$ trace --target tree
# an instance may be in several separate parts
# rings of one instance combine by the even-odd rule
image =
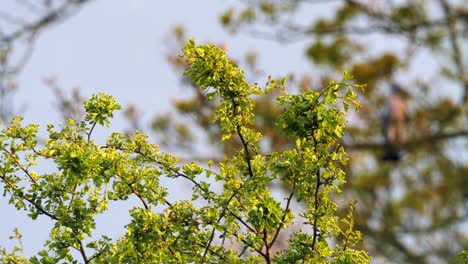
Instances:
[[[205,90],[209,99],[216,98],[219,102],[213,121],[219,123],[225,141],[236,136],[242,144],[235,154],[214,166],[210,161],[205,169],[197,161],[180,165],[176,157],[160,151],[158,146],[149,142],[147,136],[138,132],[132,134],[112,133],[102,146],[93,140],[93,132],[96,126],[108,126],[115,110],[122,109],[112,96],[100,93],[83,103],[86,110],[85,119],[80,122],[70,119],[58,129],[51,125],[47,127],[48,137],[44,147],[37,147],[38,124],[22,125],[22,117],[14,117],[0,135],[1,146],[0,181],[9,200],[18,210],[25,210],[31,218],[45,217],[55,222],[44,250],[27,260],[21,253],[21,245],[11,252],[1,249],[0,261],[11,263],[58,263],[62,261],[73,263],[194,263],[294,263],[298,261],[313,263],[370,263],[370,256],[355,247],[361,237],[359,232],[354,230],[353,212],[356,205],[351,202],[349,214],[341,219],[335,215],[336,205],[330,198],[330,193],[339,192],[341,184],[345,182],[344,173],[339,166],[346,162],[344,149],[336,144],[345,129],[345,112],[336,107],[339,102],[346,111],[351,105],[358,109],[356,89],[364,87],[350,83],[350,75],[345,72],[343,82],[332,82],[320,91],[311,90],[300,94],[290,94],[284,89],[285,79],[281,82],[269,79],[264,89],[246,82],[243,71],[229,61],[225,52],[212,45],[196,46],[194,41],[188,41],[182,59],[188,64],[185,73],[198,86]],[[276,99],[285,110],[278,120],[278,126],[281,131],[296,138],[295,146],[287,150],[266,155],[260,153],[258,143],[263,135],[254,130],[254,96],[262,96],[277,89],[283,94]],[[123,237],[114,242],[107,236],[93,237],[96,216],[107,212],[109,203],[126,200],[135,195],[142,204],[130,210],[131,220]],[[184,179],[193,186],[192,200],[169,201],[167,189],[159,183],[162,177]],[[283,200],[275,199],[269,186],[278,180],[290,186],[290,190]],[[55,171],[41,174],[36,171],[38,163],[52,160],[56,167]],[[301,228],[286,238],[280,234],[289,228],[295,220],[302,222]],[[294,199],[303,203],[308,207],[301,211],[293,208]],[[12,237],[21,241],[21,234],[16,229]],[[223,191],[216,193],[213,188],[218,183]],[[277,249],[280,240],[289,246]],[[75,259],[73,251],[78,252],[79,259]]]
[[[383,262],[416,263],[450,262],[461,249],[468,246],[467,233],[462,226],[468,221],[467,192],[465,188],[468,171],[466,149],[468,135],[467,126],[468,78],[466,58],[466,46],[468,11],[465,4],[455,1],[353,1],[262,1],[245,1],[221,14],[220,21],[230,32],[241,32],[287,44],[292,42],[307,41],[304,54],[318,71],[311,74],[292,73],[295,78],[287,88],[297,92],[321,86],[345,69],[349,69],[359,83],[367,83],[367,92],[359,96],[364,108],[358,113],[352,115],[342,143],[350,152],[350,162],[346,170],[350,178],[345,188],[345,196],[359,201],[355,222],[365,236],[364,248]],[[176,121],[162,117],[156,118],[153,127],[158,131],[180,132],[179,143],[187,138],[186,148],[193,144],[193,136],[186,135],[185,120],[196,120],[189,124],[201,127],[210,141],[215,141],[221,134],[221,128],[208,122],[218,105],[207,101],[206,95],[200,92],[196,84],[185,81],[193,92],[193,98],[176,100],[174,106],[184,121],[171,126]],[[408,105],[406,129],[406,140],[398,143],[385,142],[382,132],[382,108],[389,96],[389,85],[398,81]],[[262,150],[267,152],[271,150],[281,151],[294,145],[294,141],[270,128],[281,111],[274,102],[274,93],[256,99],[256,129],[264,134]],[[223,159],[242,144],[233,138],[229,144],[219,145],[219,152],[213,158]],[[399,162],[389,162],[381,159],[389,148],[403,155]],[[304,17],[305,12],[317,13],[316,8],[329,14],[326,18]],[[184,41],[183,28],[176,28],[176,39]],[[169,56],[177,69],[185,67]],[[254,62],[255,56],[249,53],[247,61]],[[340,207],[346,208],[346,201]],[[285,45],[285,54],[289,47]]]

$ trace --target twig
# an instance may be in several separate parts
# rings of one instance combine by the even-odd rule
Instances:
[[[265,258],[266,258],[266,254],[261,251],[260,249],[256,248],[255,247],[255,246],[243,238],[240,238],[237,234],[233,234],[233,236],[239,239],[246,245],[251,248],[260,255]]]
[[[18,197],[25,200],[31,204],[43,214],[54,220],[58,220],[58,218],[54,215],[52,213],[48,212],[37,204],[36,202],[24,195],[20,196],[14,194]],[[1,179],[6,183],[14,190],[16,191],[16,187],[10,182],[7,180],[5,175],[1,176],[0,175],[0,179]]]
[[[87,134],[87,140],[89,143],[91,135],[97,123],[98,122],[94,122],[90,130]]]
[[[24,172],[33,183],[37,184],[37,180],[33,178],[29,171],[25,168],[24,168],[20,162],[14,155],[14,154],[7,150],[8,149],[3,148],[3,152],[4,151],[14,160],[16,165]]]
[[[274,244],[282,228],[282,225],[284,222],[290,206],[290,203],[294,194],[294,192],[291,192],[290,196],[287,199],[287,203],[285,209],[285,211],[282,218],[281,223],[278,227],[274,236],[271,242],[270,243],[271,247]]]
[[[137,192],[133,185],[134,184],[127,184],[130,188],[132,192],[133,193],[140,199],[144,206],[146,210],[149,210],[150,208],[147,203],[143,196]]]
[[[256,230],[254,229],[250,226],[241,218],[232,212],[231,210],[227,209],[230,214],[240,222],[247,228],[254,233],[256,233]]]
[[[248,147],[248,143],[244,138],[242,134],[240,125],[237,125],[236,127],[236,131],[243,146],[245,153],[245,159],[247,163],[248,167],[248,170],[250,177],[254,177],[254,176],[251,164],[251,160],[252,158]],[[238,105],[234,99],[231,100],[232,103],[234,116],[237,114],[237,110],[236,109]]]

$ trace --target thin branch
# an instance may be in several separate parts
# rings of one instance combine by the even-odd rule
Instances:
[[[375,11],[368,6],[359,2],[360,1],[350,0],[345,0],[345,2],[349,5],[356,7],[362,12],[371,17],[378,20],[383,20],[383,18],[385,18],[387,23],[390,22],[391,24],[391,21],[387,18],[385,13]]]
[[[174,176],[176,176],[184,178],[188,180],[194,184],[195,186],[201,190],[203,190],[202,186],[196,181],[192,178],[185,174],[173,168],[166,166],[168,165],[164,163],[159,160],[156,159],[156,157],[151,157],[142,152],[140,152],[142,151],[138,149],[134,152],[155,162],[157,164],[161,166],[174,174]],[[104,148],[108,147],[106,146],[102,147]]]
[[[128,185],[130,188],[132,192],[133,193],[138,197],[144,206],[146,210],[149,210],[150,208],[147,203],[143,196],[137,192],[133,185],[134,184],[128,184]]]
[[[241,257],[245,252],[249,246],[248,245],[244,245],[243,249],[241,251],[238,255],[238,257]]]
[[[215,230],[214,224],[208,242],[209,243],[205,246],[205,250],[201,261],[202,264],[205,263],[207,254],[211,249],[210,248],[214,238],[215,231],[216,229]],[[218,222],[223,216],[224,218],[224,211],[225,211],[224,209],[217,221]],[[226,208],[225,206],[224,208]]]
[[[319,191],[321,184],[320,180],[321,180],[320,168],[317,173],[316,185],[315,189],[314,198],[315,202],[314,203],[314,208],[316,214],[319,206]],[[318,219],[315,215],[313,225],[313,233],[312,250],[315,250],[315,246],[318,234],[318,225],[317,227],[318,221]]]
[[[29,198],[25,195],[19,196],[15,194],[18,197],[24,200],[25,200],[32,205],[43,214],[54,220],[58,220],[58,218],[54,215],[52,213],[48,212],[37,204],[35,201]],[[0,178],[1,179],[9,186],[14,190],[16,191],[16,187],[9,181],[7,180],[5,175],[1,175]]]
[[[20,170],[24,172],[33,183],[37,184],[37,180],[33,178],[28,169],[23,167],[19,160],[14,156],[14,154],[7,150],[8,149],[3,148],[3,151],[7,153],[14,161],[16,165],[20,168]]]
[[[157,164],[161,166],[171,172],[176,176],[181,177],[188,180],[194,184],[195,186],[196,187],[201,190],[204,191],[204,190],[200,184],[194,179],[185,174],[180,172],[180,171],[173,168],[168,167],[167,165],[162,162],[158,160],[154,157],[150,157],[139,150],[136,150],[135,152],[140,155],[146,158],[148,158],[152,160]],[[172,204],[166,200],[165,199],[165,203],[169,206],[172,207]]]
[[[168,200],[164,199],[165,204],[171,208],[173,207],[172,202],[171,204]]]
[[[287,199],[287,203],[285,209],[284,209],[285,211],[282,218],[281,223],[278,227],[274,236],[271,242],[270,243],[270,244],[272,247],[278,237],[280,232],[282,228],[282,225],[284,222],[289,209],[292,198],[293,198],[294,192],[291,192],[290,196]]]
[[[300,25],[289,21],[276,21],[272,23],[271,19],[264,20],[256,23],[268,27],[272,27],[273,31],[263,30],[263,26],[259,29],[252,28],[251,24],[246,25],[240,29],[247,29],[247,33],[257,38],[270,39],[283,44],[287,43],[291,43],[303,40],[309,35],[337,34],[335,35],[350,34],[365,35],[378,33],[400,35],[407,35],[413,39],[416,32],[422,30],[431,31],[435,28],[438,28],[446,25],[446,19],[421,20],[402,24],[391,19],[389,14],[371,9],[366,4],[353,0],[346,0],[345,2],[358,8],[363,14],[367,15],[370,21],[365,26],[349,25],[336,25],[318,29],[313,27]],[[459,20],[462,21],[466,20],[466,16],[462,14],[452,14],[451,18],[455,21]],[[318,1],[301,1],[314,3]]]
[[[80,6],[84,4],[90,0],[75,0],[73,1],[67,1],[63,4],[55,9],[49,12],[41,18],[34,22],[26,24],[22,27],[8,35],[2,37],[0,40],[7,43],[11,42],[31,32],[36,32],[46,26],[56,22],[60,19],[64,18],[66,14],[70,8]]]
[[[244,138],[242,134],[240,125],[237,125],[236,127],[236,131],[243,146],[245,153],[245,159],[247,163],[248,167],[248,172],[250,176],[250,177],[254,177],[254,176],[251,163],[251,159],[252,159],[248,145],[248,143]],[[235,100],[233,98],[232,100],[233,112],[235,116],[237,112],[236,107],[237,109],[237,104]]]
[[[264,243],[265,247],[265,255],[264,257],[267,264],[269,264],[271,263],[270,248],[271,248],[268,242],[268,233],[266,229],[264,227],[263,232],[263,237],[262,239]]]
[[[251,178],[252,177],[254,176],[251,163],[251,156],[250,152],[248,148],[248,144],[245,140],[241,132],[240,126],[237,126],[236,130],[243,145],[245,153],[245,157],[248,167],[248,172]]]
[[[396,25],[369,23],[370,24],[365,26],[345,25],[336,25],[332,27],[322,28],[319,29],[301,26],[290,23],[283,25],[275,30],[275,32],[270,32],[249,27],[246,32],[254,37],[277,41],[283,44],[292,43],[304,40],[310,35],[320,35],[329,34],[340,35],[344,34],[363,35],[377,34],[396,35],[401,35],[413,33],[417,30],[426,30],[428,31],[445,25],[445,21],[441,19],[440,20],[426,21],[422,21],[415,23],[404,25]],[[460,16],[457,18],[461,20],[464,18]]]
[[[79,250],[85,264],[88,264],[89,263],[89,259],[87,257],[83,244],[81,240],[79,240],[79,244],[80,246]]]
[[[236,129],[237,133],[241,141],[244,148],[245,154],[245,159],[247,163],[248,169],[248,171],[250,178],[249,178],[235,190],[226,203],[223,207],[222,211],[216,222],[217,224],[224,216],[226,211],[229,204],[232,200],[238,193],[240,189],[244,187],[248,180],[253,178],[254,176],[251,163],[251,155],[248,147],[248,143],[244,138],[241,131],[241,127],[237,124]],[[208,251],[208,249],[211,245],[213,241],[215,230],[215,229],[214,225],[205,251],[202,258],[202,263],[204,263],[205,262]],[[233,99],[231,100],[233,108],[232,110],[234,114],[235,115],[236,115],[236,111],[237,105],[236,101]]]
[[[454,138],[463,137],[468,137],[468,131],[458,131],[449,133],[432,135],[411,140],[403,143],[399,143],[398,145],[394,145],[387,143],[379,143],[373,142],[365,143],[347,144],[343,144],[344,149],[357,150],[376,150],[383,149],[396,146],[400,149],[404,150],[408,150],[413,149],[422,145],[430,143],[433,144],[436,142]]]
[[[228,261],[225,257],[224,255],[220,254],[215,251],[211,249],[208,250],[214,255],[222,259],[227,262]],[[205,247],[199,243],[195,241],[191,241],[196,245],[201,247]]]
[[[203,190],[200,184],[193,179],[173,168],[167,167],[167,165],[153,157],[150,158],[156,163],[162,166],[177,176],[182,177],[192,182],[195,186],[201,190]],[[214,252],[210,248],[214,238],[214,236],[216,229],[213,224],[213,228],[210,235],[207,245],[203,246],[205,249],[202,259],[201,263],[204,263],[206,261],[206,257],[208,252]],[[217,223],[224,217],[225,213],[228,209],[227,207],[232,200],[238,192],[238,190],[244,186],[242,184],[238,189],[234,191],[234,192],[223,207],[223,209],[221,213],[216,222]],[[140,155],[144,157],[149,158],[146,154],[142,153],[140,150],[136,150],[135,152]],[[167,202],[165,203],[170,205],[170,203],[166,201]]]
[[[243,238],[240,238],[237,234],[233,234],[233,236],[239,239],[246,245],[251,248],[260,255],[265,258],[266,258],[266,254],[261,251],[261,250],[257,248],[252,244]]]
[[[227,209],[230,214],[240,222],[248,229],[252,232],[255,233],[256,233],[256,230],[247,224],[243,219],[232,212],[231,210]]]
[[[315,246],[318,234],[318,225],[317,227],[318,221],[317,212],[319,205],[319,191],[321,184],[321,176],[320,169],[319,167],[316,176],[316,183],[314,195],[314,215],[315,213],[313,224],[313,233],[312,250],[315,250]],[[314,144],[314,148],[317,148],[317,142],[315,137],[313,133],[311,139],[312,139]]]
[[[33,32],[28,39],[28,42],[26,50],[23,53],[21,57],[16,64],[9,72],[9,74],[18,74],[21,70],[24,67],[31,57],[34,50],[35,45],[35,41],[37,33],[38,32]]]
[[[228,210],[228,206],[229,204],[232,200],[238,193],[240,189],[244,187],[244,186],[251,178],[249,178],[238,187],[233,193],[223,207],[223,209],[221,213],[216,222],[216,223],[220,223],[219,222],[225,215],[226,210]],[[205,261],[208,250],[207,250],[211,245],[212,241],[213,243],[214,234],[216,229],[215,228],[213,224],[213,228],[211,232],[210,238],[207,245],[206,249],[203,256],[201,264],[202,263],[206,262]],[[258,250],[254,248],[256,251]]]
[[[89,257],[88,261],[90,262],[94,259],[100,256],[100,254],[101,256],[104,250],[108,245],[109,244],[105,244],[103,245],[90,257]]]
[[[98,122],[94,122],[90,130],[87,135],[87,140],[89,143],[91,135],[97,123]]]

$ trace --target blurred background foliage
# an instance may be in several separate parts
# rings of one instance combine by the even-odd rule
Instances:
[[[468,246],[468,75],[468,3],[464,0],[398,0],[387,1],[365,0],[252,0],[238,1],[219,15],[219,21],[227,31],[283,44],[281,52],[287,53],[294,43],[306,43],[303,53],[313,67],[314,71],[297,68],[288,72],[288,90],[293,93],[324,87],[332,79],[339,80],[344,69],[354,76],[355,82],[368,84],[365,93],[360,95],[361,111],[350,115],[346,133],[342,142],[348,154],[347,179],[341,206],[346,209],[349,200],[358,200],[355,218],[357,229],[363,232],[364,242],[361,246],[373,256],[376,263],[448,263],[456,261],[458,252]],[[159,143],[169,149],[179,151],[188,159],[210,160],[222,160],[242,146],[235,138],[222,145],[212,145],[220,139],[220,127],[209,122],[216,107],[216,100],[208,101],[205,94],[185,77],[180,82],[185,90],[183,98],[173,98],[174,112],[157,114],[149,127],[140,120],[142,110],[130,104],[124,112],[131,128],[151,132]],[[17,1],[26,8],[41,8],[37,18],[23,22],[19,14],[0,14],[0,19],[16,26],[9,32],[0,32],[0,117],[5,120],[18,110],[13,99],[16,87],[14,78],[31,52],[36,37],[42,29],[66,19],[89,1],[83,0],[39,1]],[[261,146],[263,151],[282,150],[294,143],[294,138],[287,138],[272,128],[280,111],[273,100],[277,96],[273,93],[256,101],[256,129],[264,134]],[[390,85],[398,83],[407,106],[403,140],[390,144],[382,133],[386,104],[391,96]],[[81,97],[78,90],[69,95],[64,93],[53,78],[45,82],[56,91],[58,109],[64,117],[82,118]],[[168,40],[167,61],[172,64],[176,75],[182,74],[184,62],[177,59],[181,48],[190,36],[183,24],[172,28],[172,38]],[[248,52],[244,57],[231,59],[248,70],[246,74],[252,82],[265,80],[264,69],[258,68],[262,53]],[[400,160],[389,161],[382,158],[389,149],[398,150]],[[24,56],[14,60],[9,56],[14,48],[23,50]],[[318,11],[324,15],[319,17],[309,15]],[[228,44],[218,43],[221,48],[228,49]],[[206,151],[200,151],[200,146],[208,146]],[[283,76],[272,76],[277,80]]]
[[[283,43],[283,52],[288,53],[288,43],[305,42],[304,55],[317,71],[304,73],[302,69],[290,69],[288,87],[293,92],[318,89],[345,70],[349,70],[357,83],[367,83],[367,88],[360,98],[362,110],[350,116],[347,132],[343,141],[350,158],[347,168],[348,182],[344,190],[343,209],[347,200],[358,200],[356,221],[364,236],[364,247],[379,263],[443,263],[454,261],[456,254],[468,245],[467,229],[468,211],[467,200],[468,168],[467,137],[468,69],[467,65],[468,9],[466,1],[348,1],[242,1],[220,15],[220,23],[230,32]],[[182,83],[192,91],[193,97],[173,101],[175,108],[188,128],[198,126],[207,140],[219,138],[219,128],[209,123],[213,108],[195,86],[183,79]],[[386,103],[391,95],[390,85],[398,82],[407,105],[406,114],[405,137],[394,146],[389,145],[382,133]],[[272,98],[263,98],[256,101],[256,128],[265,135],[262,146],[266,150],[281,150],[295,141],[291,138],[286,138],[270,128],[281,110],[273,104]],[[253,82],[262,69],[257,69],[258,55],[249,52],[244,58],[234,58],[239,63],[248,66]],[[161,121],[182,120],[157,117],[152,125],[154,130],[171,133],[181,124]],[[239,142],[233,141],[219,147],[219,152],[206,157],[221,159],[239,147]],[[396,148],[401,156],[399,161],[389,161],[381,159],[389,148]],[[181,46],[187,37],[183,26],[174,28],[174,38]],[[174,53],[168,54],[168,60],[179,73],[183,66]],[[327,19],[307,16],[312,7],[327,13]],[[196,137],[183,135],[191,129],[178,128],[189,149]]]

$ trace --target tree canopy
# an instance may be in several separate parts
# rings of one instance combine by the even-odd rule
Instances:
[[[242,70],[230,62],[224,51],[212,45],[197,46],[192,39],[186,45],[181,58],[188,65],[185,73],[194,83],[206,91],[209,98],[220,102],[212,121],[218,123],[223,133],[223,141],[236,136],[243,144],[231,157],[215,164],[211,160],[205,168],[196,161],[180,164],[174,155],[160,151],[158,146],[150,142],[147,136],[138,132],[126,135],[114,131],[101,146],[93,140],[93,130],[97,125],[108,126],[115,111],[122,109],[112,96],[100,92],[84,102],[86,113],[83,121],[69,120],[59,127],[48,125],[48,137],[43,148],[37,145],[38,124],[23,125],[21,117],[14,117],[0,135],[0,180],[4,189],[4,194],[18,210],[25,210],[31,218],[45,217],[54,222],[44,249],[28,259],[22,253],[20,232],[16,231],[12,237],[21,243],[10,252],[1,248],[0,261],[10,263],[133,263],[294,263],[298,261],[310,263],[370,263],[370,256],[356,247],[362,236],[354,228],[353,213],[356,205],[351,201],[349,215],[339,218],[335,213],[337,207],[329,195],[340,191],[345,178],[341,165],[346,163],[345,151],[337,143],[345,128],[345,112],[351,104],[357,109],[359,105],[355,89],[364,87],[351,83],[349,74],[345,73],[342,82],[332,82],[320,91],[311,90],[300,94],[290,94],[284,89],[285,79],[281,83],[269,78],[265,87],[247,83]],[[263,135],[254,129],[254,96],[262,96],[278,89],[282,94],[276,101],[285,108],[276,125],[285,135],[295,135],[295,146],[285,151],[261,154],[258,143]],[[107,212],[109,204],[126,200],[135,195],[142,204],[130,209],[131,221],[126,226],[125,235],[113,242],[108,236],[93,237],[96,216]],[[159,183],[163,177],[172,179],[181,178],[192,184],[191,200],[171,201],[168,197],[168,189]],[[289,185],[291,189],[280,199],[275,197],[270,188],[276,181]],[[36,167],[48,160],[53,162],[55,170],[45,173],[38,173]],[[286,236],[283,231],[290,229],[294,221],[299,221],[301,228]],[[292,206],[295,200],[308,206],[302,210]],[[221,185],[221,193],[213,190],[216,185]],[[337,107],[337,103],[342,104],[344,111]]]
[[[291,69],[288,89],[298,92],[319,87],[347,68],[358,83],[367,83],[366,93],[358,96],[363,106],[359,112],[351,114],[342,142],[348,151],[350,159],[346,171],[350,179],[344,187],[346,197],[359,200],[355,222],[364,235],[364,246],[378,261],[402,263],[452,262],[457,253],[468,244],[466,229],[462,227],[467,223],[466,192],[466,176],[468,172],[467,149],[467,96],[468,92],[466,52],[467,6],[458,1],[346,1],[241,1],[220,15],[220,22],[228,30],[236,34],[243,34],[284,44],[283,52],[290,52],[290,43],[304,43],[304,55],[311,63],[313,71]],[[208,122],[215,106],[205,103],[204,95],[197,92],[197,86],[185,81],[187,88],[195,91],[192,98],[176,100],[175,105],[181,119],[204,128],[208,139],[216,139],[221,131]],[[295,144],[293,141],[270,129],[281,109],[276,106],[271,97],[257,98],[257,129],[265,134],[264,150],[281,150]],[[383,133],[386,107],[394,83],[400,87],[401,95],[406,102],[404,138],[396,144],[386,141]],[[159,117],[153,122],[156,131],[191,131],[186,129],[172,129],[181,123]],[[254,79],[262,69],[258,69],[261,51],[245,55]],[[227,155],[240,143],[234,139],[230,145],[222,145],[215,157]],[[385,160],[385,153],[390,150],[402,156],[396,163]],[[175,29],[175,39],[184,40],[184,27]],[[186,138],[188,147],[193,144],[194,137],[180,133],[180,138]],[[195,122],[185,117],[196,116]],[[176,70],[184,65],[174,64]],[[340,208],[347,208],[345,200]]]

